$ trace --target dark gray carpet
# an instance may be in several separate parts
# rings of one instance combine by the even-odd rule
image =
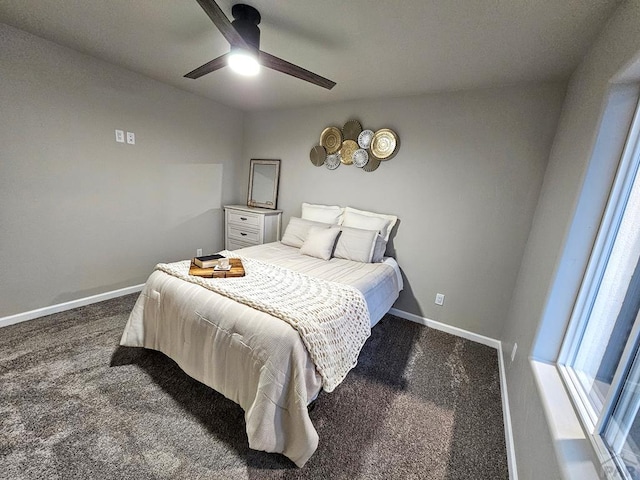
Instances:
[[[137,295],[131,295],[0,329],[0,479],[373,479],[508,479],[496,350],[388,315],[375,327],[361,354],[359,364],[332,394],[321,394],[311,417],[320,437],[320,447],[304,468],[298,469],[284,456],[249,450],[244,429],[242,409],[223,396],[187,376],[166,355],[148,350],[118,347],[120,336]]]

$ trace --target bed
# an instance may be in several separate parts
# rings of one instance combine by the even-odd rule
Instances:
[[[301,332],[304,328],[278,317],[280,310],[274,311],[254,302],[236,298],[224,289],[236,279],[203,279],[186,275],[190,261],[158,266],[148,279],[132,311],[122,336],[121,345],[147,348],[161,351],[174,360],[185,373],[214,389],[241,406],[245,412],[246,430],[251,449],[283,453],[301,468],[316,450],[319,438],[308,414],[308,406],[322,390],[332,391],[357,361],[357,355],[371,329],[392,306],[403,286],[398,264],[391,257],[372,263],[333,257],[327,260],[301,253],[304,249],[279,242],[222,252],[225,256],[242,258],[247,273],[244,285],[263,270],[305,281],[314,287],[318,285],[332,297],[343,295],[363,303],[366,317],[360,312],[358,322],[368,324],[356,332],[357,342],[348,353],[347,366],[335,374],[331,366],[320,368],[318,357],[328,357],[328,363],[344,350],[340,344],[334,346],[330,356],[313,346]],[[347,328],[354,329],[355,322],[347,321]],[[301,292],[299,301],[305,301]]]

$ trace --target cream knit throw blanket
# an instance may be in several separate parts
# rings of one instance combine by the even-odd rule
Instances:
[[[238,256],[223,250],[222,255],[231,258],[242,258],[246,276],[237,278],[205,278],[188,275],[190,260],[166,264],[157,264],[156,269],[189,282],[196,284],[285,321],[298,331],[322,379],[323,389],[328,392],[333,391],[356,364],[359,353],[370,333],[370,321],[368,309],[362,293],[353,287],[319,279],[281,267]]]

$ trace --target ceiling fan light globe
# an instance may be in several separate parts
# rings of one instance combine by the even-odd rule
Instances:
[[[255,55],[245,50],[232,50],[228,58],[228,65],[233,71],[241,75],[248,76],[254,76],[258,74],[260,70],[260,65]]]

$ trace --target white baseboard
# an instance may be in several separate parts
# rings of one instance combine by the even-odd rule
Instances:
[[[0,328],[45,316],[65,311],[114,298],[141,291],[144,285],[142,284],[120,289],[79,299],[33,310],[13,315],[0,318]]]
[[[400,310],[393,308],[388,312],[398,317],[441,331],[497,349],[503,414],[503,420],[505,432],[506,449],[509,474],[509,480],[518,480],[516,459],[507,389],[505,367],[501,341],[433,320]]]
[[[505,431],[506,449],[510,480],[518,480],[517,466],[512,426],[506,379],[506,373],[502,348],[502,346],[498,349],[499,363],[499,371],[502,400],[503,412],[503,419]]]
[[[498,340],[471,332],[460,328],[449,325],[397,309],[391,308],[388,313],[435,329],[482,344],[489,346],[493,348],[500,349],[501,342]]]

